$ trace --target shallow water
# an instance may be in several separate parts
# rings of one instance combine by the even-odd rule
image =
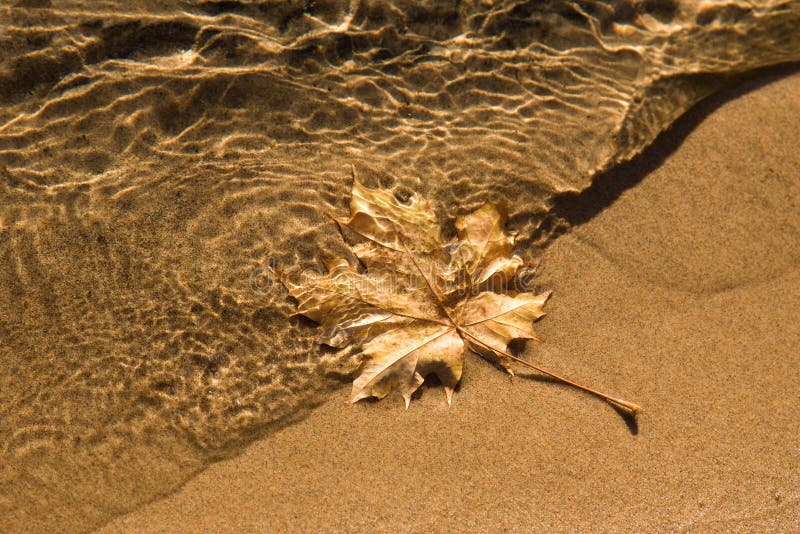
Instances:
[[[319,266],[323,258],[349,254],[327,212],[345,212],[352,164],[367,183],[418,191],[435,201],[443,223],[489,199],[511,202],[511,225],[522,234],[521,253],[530,254],[549,239],[538,227],[557,196],[586,189],[598,173],[637,154],[685,110],[742,71],[800,59],[800,5],[795,2],[600,2],[430,3],[402,2],[71,2],[23,0],[0,7],[0,342],[0,524],[4,530],[53,526],[85,530],[171,491],[210,462],[236,453],[243,445],[304,415],[345,381],[354,364],[352,357],[318,348],[313,325],[286,317],[293,305],[267,274],[267,265]]]

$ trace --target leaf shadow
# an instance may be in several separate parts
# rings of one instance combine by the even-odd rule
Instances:
[[[612,402],[602,399],[598,399],[608,405],[620,416],[627,427],[632,436],[638,435],[639,431],[638,421],[636,415],[625,410]],[[515,377],[533,381],[567,387],[572,387],[561,381],[546,375],[535,373],[516,373]]]
[[[445,399],[445,386],[441,379],[434,372],[425,377],[423,384],[411,395],[412,401],[421,399],[424,395],[433,393],[434,394],[439,394]],[[461,389],[461,382],[459,381],[454,388],[455,395],[459,393]]]

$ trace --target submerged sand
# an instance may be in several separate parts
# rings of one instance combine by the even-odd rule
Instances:
[[[609,464],[654,472],[630,447],[645,447],[660,423],[682,435],[683,420],[667,421],[673,397],[647,396],[677,384],[664,365],[679,364],[686,380],[711,380],[706,367],[689,374],[686,358],[708,358],[708,329],[721,328],[703,304],[706,293],[769,281],[790,268],[796,215],[780,195],[778,210],[761,206],[763,194],[786,195],[795,179],[793,113],[779,108],[788,133],[777,135],[770,113],[741,114],[744,122],[725,126],[678,172],[665,173],[650,203],[671,208],[648,229],[652,206],[622,208],[619,222],[597,217],[605,200],[647,174],[635,165],[597,176],[638,154],[684,112],[746,71],[800,60],[800,2],[594,0],[422,2],[403,0],[274,2],[199,0],[17,0],[0,6],[0,531],[90,530],[175,491],[204,469],[307,416],[334,392],[334,403],[309,422],[276,438],[311,454],[295,433],[324,431],[328,415],[359,453],[321,447],[313,473],[330,479],[329,494],[340,495],[339,476],[362,476],[321,515],[316,498],[299,499],[308,479],[285,457],[287,485],[274,470],[273,488],[292,493],[281,500],[267,490],[251,503],[258,519],[300,513],[321,526],[374,517],[338,499],[353,499],[362,507],[380,502],[389,529],[413,506],[443,523],[429,508],[462,518],[487,509],[486,522],[540,520],[520,514],[551,496],[560,521],[574,491],[558,487],[565,470],[586,479],[586,473],[541,451],[568,451],[576,423],[628,455]],[[512,201],[509,229],[518,232],[520,254],[528,259],[546,248],[541,283],[556,292],[541,330],[548,342],[527,356],[648,408],[637,436],[605,406],[556,385],[519,378],[513,383],[474,360],[453,411],[443,411],[442,390],[427,391],[408,415],[395,402],[342,407],[351,359],[317,345],[318,328],[288,316],[295,307],[267,268],[323,268],[324,260],[350,254],[329,214],[345,212],[353,164],[366,185],[390,188],[401,197],[415,191],[432,201],[447,233],[455,218],[488,201]],[[776,162],[771,173],[731,169],[730,142],[753,125],[769,125],[771,137],[741,146],[737,157]],[[601,320],[595,308],[581,323],[568,315],[588,308],[576,298],[598,268],[613,288],[586,296],[610,306]],[[705,219],[689,241],[681,218],[694,211],[727,215],[721,230]],[[758,322],[744,314],[718,347],[723,351]],[[502,443],[502,431],[487,429],[505,420],[490,410],[503,413],[525,446]],[[473,495],[425,505],[425,495],[442,496],[466,480]],[[364,455],[383,450],[396,441],[397,471]],[[489,490],[503,473],[517,511],[501,505],[502,495]],[[417,417],[440,433],[445,448],[437,454]],[[766,151],[790,142],[787,156],[764,159]],[[636,322],[626,317],[625,294],[635,299]],[[416,438],[427,464],[404,448]],[[662,325],[679,319],[680,342]],[[700,304],[677,302],[673,293],[698,296]],[[222,483],[231,510],[230,499],[249,499]],[[660,314],[653,331],[640,309]],[[725,164],[736,188],[718,182]],[[595,219],[586,228],[551,242],[578,224]],[[366,474],[340,464],[362,460]],[[473,459],[460,449],[475,440]],[[469,472],[475,465],[487,465],[487,475]],[[691,404],[689,420],[706,412]],[[353,425],[372,437],[351,436]],[[370,477],[392,488],[368,486]],[[582,454],[603,453],[595,443]],[[624,346],[629,334],[642,344]]]
[[[253,444],[240,456],[211,466],[172,496],[116,520],[103,530],[125,532],[349,530],[353,531],[546,529],[785,531],[800,530],[800,359],[797,351],[800,346],[800,190],[800,74],[767,83],[752,82],[738,99],[729,94],[693,110],[636,162],[616,170],[618,183],[639,183],[619,194],[606,190],[593,191],[561,206],[564,218],[582,223],[555,241],[542,255],[539,283],[555,292],[537,329],[546,342],[528,349],[526,355],[551,368],[642,405],[645,411],[633,423],[600,400],[525,374],[512,380],[478,357],[469,358],[460,390],[449,409],[441,388],[430,387],[404,412],[401,399],[347,404],[347,386],[303,421]]]

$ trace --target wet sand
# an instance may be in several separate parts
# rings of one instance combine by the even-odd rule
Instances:
[[[800,152],[800,74],[755,82],[695,108],[632,164],[620,167],[611,178],[633,185],[612,202],[613,192],[591,192],[561,204],[561,215],[576,226],[548,247],[541,258],[540,285],[555,290],[537,330],[546,342],[527,348],[526,355],[548,367],[639,404],[645,409],[636,422],[625,419],[607,404],[563,386],[522,374],[512,380],[478,357],[468,357],[461,387],[449,409],[442,388],[430,387],[404,412],[401,398],[348,405],[346,385],[306,419],[250,446],[238,457],[212,465],[175,494],[112,522],[104,532],[137,532],[315,530],[389,531],[393,530],[606,529],[617,530],[788,531],[800,529],[800,391],[800,322]]]

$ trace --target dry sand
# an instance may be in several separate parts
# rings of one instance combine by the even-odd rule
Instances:
[[[545,341],[525,353],[548,367],[644,406],[637,423],[629,422],[604,402],[560,385],[520,375],[512,380],[477,357],[469,357],[462,385],[450,409],[440,388],[430,387],[404,412],[401,398],[348,405],[346,388],[303,421],[252,445],[240,457],[213,465],[174,495],[112,522],[105,532],[185,531],[396,530],[604,529],[796,531],[800,528],[800,356],[800,321],[800,151],[800,74],[767,83],[750,82],[749,87],[696,108],[632,165],[625,165],[606,181],[640,181],[589,221],[558,239],[542,256],[540,281],[555,292],[537,329]],[[563,209],[576,222],[609,201],[607,192],[590,192]]]

